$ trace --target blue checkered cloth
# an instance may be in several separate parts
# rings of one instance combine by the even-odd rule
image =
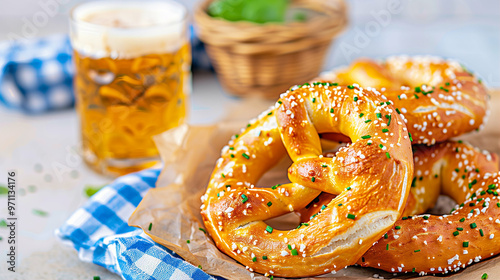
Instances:
[[[48,37],[23,41],[9,42],[0,42],[0,102],[9,108],[18,109],[30,114],[35,114],[74,106],[75,100],[72,88],[74,70],[72,62],[72,49],[67,35],[55,35]],[[191,26],[192,68],[213,71],[211,64],[203,44],[194,34],[194,30]]]
[[[28,113],[38,113],[50,110],[72,107],[74,104],[74,96],[72,92],[72,85],[73,67],[71,61],[71,48],[67,36],[59,35],[33,40],[0,43],[0,102],[10,108],[20,109]]]
[[[127,221],[148,190],[155,187],[155,184],[161,170],[154,168],[123,176],[93,195],[85,205],[77,210],[66,222],[63,226],[56,230],[56,234],[63,242],[71,244],[78,252],[81,260],[98,264],[119,275],[124,279],[137,280],[191,279],[201,280],[208,279],[222,279],[213,277],[182,259],[172,251],[152,241],[142,230],[128,225]]]

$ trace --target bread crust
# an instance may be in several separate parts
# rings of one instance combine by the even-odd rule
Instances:
[[[291,277],[313,276],[339,270],[356,262],[385,231],[389,230],[401,215],[409,192],[413,170],[413,165],[410,141],[403,120],[384,96],[375,90],[368,90],[357,87],[343,87],[325,83],[316,83],[295,88],[285,93],[272,109],[264,113],[231,141],[223,150],[202,200],[201,212],[206,229],[220,250],[252,270],[267,275]],[[264,220],[302,209],[323,191],[332,192],[338,196],[306,223],[293,230],[270,229]],[[264,189],[255,185],[261,176],[287,153],[294,162],[287,172],[291,183]],[[348,135],[354,144],[339,151],[334,159],[323,157],[318,133],[336,132]]]

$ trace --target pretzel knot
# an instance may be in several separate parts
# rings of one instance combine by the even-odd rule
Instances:
[[[413,172],[412,154],[408,133],[402,119],[388,100],[375,90],[366,90],[353,86],[341,87],[331,83],[315,83],[296,87],[285,93],[272,109],[251,123],[224,148],[213,172],[206,193],[202,198],[202,216],[207,230],[220,250],[254,271],[269,275],[296,277],[317,275],[335,271],[355,263],[372,244],[394,224],[403,211],[409,193]],[[302,209],[322,192],[327,192],[336,195],[306,222],[291,230],[277,230],[266,224],[265,220]],[[287,172],[291,183],[265,188],[254,187],[260,177],[287,153],[294,162]],[[342,133],[352,139],[352,144],[342,149],[332,158],[323,157],[318,133]]]
[[[381,62],[368,59],[359,59],[346,68],[323,74],[320,80],[334,81],[342,85],[357,83],[364,87],[372,87],[379,88],[388,99],[394,102],[395,106],[403,116],[409,131],[413,137],[413,144],[422,144],[431,145],[480,128],[486,121],[488,114],[487,108],[488,98],[487,90],[481,80],[455,61],[428,56],[392,56]]]

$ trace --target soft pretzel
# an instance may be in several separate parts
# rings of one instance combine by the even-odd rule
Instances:
[[[381,269],[391,272],[417,272],[421,274],[434,273],[446,273],[458,270],[472,263],[500,253],[500,200],[498,196],[500,175],[498,171],[498,156],[482,151],[462,142],[444,142],[431,147],[419,145],[414,147],[415,174],[403,218],[358,260],[358,264]],[[449,215],[437,216],[428,214],[413,216],[421,213],[434,206],[439,194],[448,195],[460,204]],[[323,193],[300,212],[302,221],[334,198],[332,194]]]
[[[235,136],[223,150],[211,177],[206,193],[202,198],[202,216],[207,230],[220,250],[254,271],[270,275],[296,277],[317,275],[336,271],[354,263],[400,217],[408,195],[413,172],[411,148],[408,133],[402,119],[388,100],[375,90],[363,90],[354,86],[342,87],[327,83],[317,83],[313,85],[307,84],[285,93],[274,107],[249,125],[241,134]],[[302,208],[319,195],[323,190],[338,195],[309,221],[292,230],[279,230],[271,228],[264,221]],[[281,159],[288,152],[294,162],[288,171],[291,183],[267,188],[254,187],[262,174]],[[353,142],[350,146],[339,151],[335,158],[323,158],[318,133],[333,132],[348,135]],[[301,185],[302,176],[311,183],[309,188]],[[308,166],[318,166],[313,171]]]
[[[480,128],[486,122],[488,94],[486,88],[479,79],[464,68],[457,62],[434,57],[423,57],[393,56],[382,62],[365,59],[357,60],[348,67],[324,74],[316,80],[334,81],[342,85],[358,84],[364,87],[371,87],[378,88],[395,106],[404,117],[413,139],[413,144],[424,144],[431,145]]]

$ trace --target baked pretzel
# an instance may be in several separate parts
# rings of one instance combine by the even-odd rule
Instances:
[[[359,84],[364,87],[372,87],[377,88],[391,101],[403,116],[413,139],[413,144],[423,144],[432,145],[471,131],[481,128],[488,115],[487,108],[488,95],[487,90],[480,80],[457,62],[434,57],[423,57],[393,56],[382,62],[365,59],[357,60],[348,67],[324,74],[316,80],[333,81],[343,85]]]
[[[358,260],[358,264],[381,269],[391,272],[417,272],[423,275],[429,273],[446,273],[458,270],[474,262],[500,254],[500,238],[497,236],[500,228],[500,200],[498,196],[500,177],[497,156],[460,142],[445,142],[431,147],[421,146],[414,146],[415,175],[413,179],[411,191],[404,211],[405,216],[371,248]],[[434,206],[440,193],[446,195],[461,203],[449,215],[439,216],[429,214],[413,216],[421,213]],[[331,202],[334,195],[323,193],[300,212],[302,221],[320,209],[321,205]]]
[[[276,276],[298,277],[316,275],[333,272],[355,263],[383,233],[390,229],[401,215],[409,192],[413,171],[411,147],[407,131],[402,119],[385,97],[375,90],[364,90],[354,86],[342,87],[327,83],[317,83],[313,85],[306,84],[286,92],[271,110],[263,114],[238,135],[233,138],[223,150],[214,170],[202,202],[201,212],[206,229],[219,249],[253,271]],[[299,210],[319,195],[323,191],[338,195],[309,221],[292,230],[276,230],[265,224],[265,220]],[[294,162],[288,171],[290,183],[267,188],[254,187],[261,175],[278,162],[287,152]],[[323,158],[318,133],[335,132],[347,135],[353,142],[350,146],[339,151],[335,158]],[[310,187],[303,186],[300,181],[302,176],[310,183]],[[310,166],[318,167],[311,171]]]

